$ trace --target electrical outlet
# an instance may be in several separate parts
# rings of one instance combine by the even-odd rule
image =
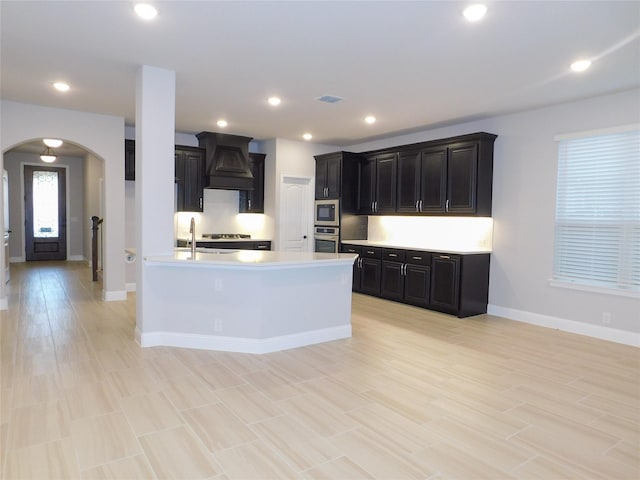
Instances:
[[[611,313],[609,312],[603,312],[602,315],[602,323],[605,324],[610,324],[611,322]]]

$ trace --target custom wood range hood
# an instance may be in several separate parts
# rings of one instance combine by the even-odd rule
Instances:
[[[254,190],[253,181],[254,177],[249,166],[248,146],[252,138],[227,134],[208,132],[202,132],[197,135],[200,147],[206,149],[205,171],[204,188],[234,190]]]

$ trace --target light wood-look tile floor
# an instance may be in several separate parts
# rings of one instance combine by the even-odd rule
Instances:
[[[353,295],[353,338],[265,355],[252,355],[173,348],[140,348],[134,341],[135,293],[125,302],[101,302],[99,285],[90,281],[90,271],[82,262],[13,264],[7,309],[1,316],[1,400],[0,457],[4,479],[212,478],[217,479],[636,479],[640,478],[640,351],[630,347],[483,315],[465,320],[366,296]]]

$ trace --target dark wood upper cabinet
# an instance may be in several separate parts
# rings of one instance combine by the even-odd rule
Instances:
[[[316,162],[315,195],[315,200],[330,199],[340,199],[340,207],[341,213],[355,214],[358,209],[358,203],[360,170],[363,159],[361,155],[343,151],[327,154],[315,155]]]
[[[397,175],[397,153],[386,153],[383,154],[367,156],[365,161],[361,167],[359,205],[358,213],[363,214],[376,214],[395,213],[396,209]]]
[[[266,155],[258,153],[249,153],[249,167],[254,177],[253,184],[254,190],[241,190],[239,193],[239,213],[264,213],[264,188],[265,166],[265,161]]]
[[[176,145],[174,153],[175,163],[176,203],[177,211],[186,211],[203,212],[203,195],[206,151],[202,148]],[[135,141],[126,139],[125,142],[125,180],[135,180]]]
[[[342,155],[336,154],[325,156],[316,156],[316,172],[315,199],[336,199],[340,197],[341,193],[341,173]]]
[[[184,146],[175,146],[175,179],[177,187],[177,211],[181,212],[184,211],[203,212],[203,194],[205,159],[205,150],[200,148]]]
[[[360,213],[369,215],[379,213],[389,214],[394,213],[440,215],[462,215],[491,216],[493,162],[493,146],[496,135],[485,133],[477,133],[457,137],[408,145],[364,154],[370,161],[361,169],[360,194]],[[397,155],[397,166],[384,165],[382,171],[378,159],[387,156]],[[388,199],[397,187],[396,200]],[[395,208],[389,206],[397,200]]]

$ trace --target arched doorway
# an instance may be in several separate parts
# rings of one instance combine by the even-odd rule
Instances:
[[[51,151],[57,158],[51,163],[44,163],[40,157],[46,147],[40,139],[32,139],[8,149],[3,155],[4,170],[8,173],[8,204],[4,209],[8,216],[8,228],[11,232],[5,257],[12,263],[34,260],[53,260],[91,261],[91,240],[90,217],[96,215],[102,218],[104,201],[102,187],[104,180],[104,161],[82,146],[64,139],[61,146]],[[43,220],[37,209],[38,204],[43,204],[40,213],[50,213],[53,209],[50,203],[38,201],[38,196],[55,190],[56,198],[55,222]],[[57,190],[51,187],[48,175],[54,176]],[[44,186],[39,186],[37,179],[41,179]]]

